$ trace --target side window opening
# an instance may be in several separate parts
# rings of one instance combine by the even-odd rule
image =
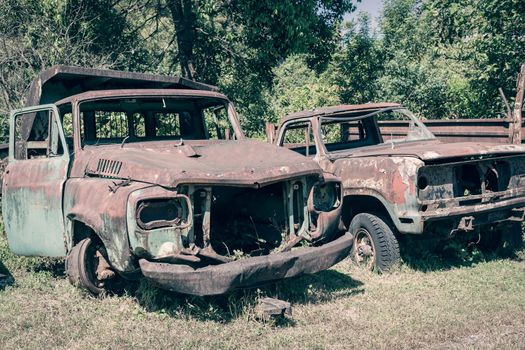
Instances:
[[[71,111],[72,109],[70,104],[60,107],[60,118],[67,146],[71,153],[73,149],[73,139],[74,135],[73,124],[73,116]]]
[[[366,146],[370,145],[374,143],[373,139],[369,134],[366,126],[363,120],[349,120],[345,121],[329,120],[324,120],[321,125],[321,136],[324,144],[328,152],[329,152]]]
[[[15,116],[14,147],[14,158],[18,160],[36,159],[43,158],[48,158],[60,156],[64,154],[64,146],[61,141],[59,134],[59,128],[58,121],[52,110],[44,110],[35,112],[22,113]],[[24,132],[24,128],[30,128],[30,130]]]
[[[285,147],[307,156],[315,155],[316,151],[315,142],[313,134],[312,126],[310,122],[301,122],[297,123],[294,123],[287,126],[284,132],[283,138],[280,145]]]

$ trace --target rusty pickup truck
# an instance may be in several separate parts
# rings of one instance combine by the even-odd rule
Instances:
[[[193,295],[210,295],[221,294],[233,289],[327,269],[348,255],[354,240],[348,235],[336,235],[340,220],[342,188],[338,179],[330,176],[325,177],[317,163],[295,152],[262,142],[246,140],[232,103],[214,87],[180,78],[136,73],[62,66],[57,66],[41,73],[32,83],[27,108],[13,111],[10,120],[9,159],[2,185],[2,212],[10,250],[17,254],[31,256],[66,257],[66,274],[72,283],[97,295],[115,285],[119,279],[148,278],[165,289]]]
[[[509,249],[518,247],[522,241],[522,224],[525,206],[525,146],[476,142],[443,143],[437,139],[419,119],[401,105],[392,103],[378,103],[358,105],[342,105],[294,113],[283,118],[273,142],[316,160],[325,171],[343,180],[343,209],[342,220],[346,229],[356,237],[351,256],[358,264],[384,272],[400,262],[398,239],[399,234],[422,235],[439,239],[460,233],[470,233],[478,242]]]

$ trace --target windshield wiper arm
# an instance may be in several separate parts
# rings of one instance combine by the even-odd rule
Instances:
[[[130,136],[129,135],[125,137],[122,142],[120,147],[123,148],[123,147],[125,143],[129,138]]]

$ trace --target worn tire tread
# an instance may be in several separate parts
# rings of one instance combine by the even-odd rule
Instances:
[[[378,216],[368,213],[360,213],[354,217],[350,226],[351,233],[356,233],[352,230],[357,224],[360,228],[366,222],[370,223],[372,230],[369,231],[375,246],[375,252],[376,256],[375,269],[380,272],[387,272],[393,268],[399,266],[401,261],[400,254],[399,245],[391,227],[387,224],[386,220]]]
[[[71,284],[87,291],[95,295],[101,294],[104,290],[90,283],[88,273],[86,270],[84,261],[87,249],[92,242],[92,238],[85,238],[75,245],[71,250],[67,256],[65,265],[66,269],[66,274]]]

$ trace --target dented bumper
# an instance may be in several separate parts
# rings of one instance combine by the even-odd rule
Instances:
[[[247,287],[263,283],[305,274],[315,273],[329,268],[347,257],[352,247],[353,239],[351,235],[347,234],[334,241],[318,247],[303,248],[292,251],[245,259],[219,265],[214,265],[196,269],[186,265],[150,262],[142,258],[139,262],[143,275],[163,288],[180,293],[203,296],[223,294],[233,289]]]

